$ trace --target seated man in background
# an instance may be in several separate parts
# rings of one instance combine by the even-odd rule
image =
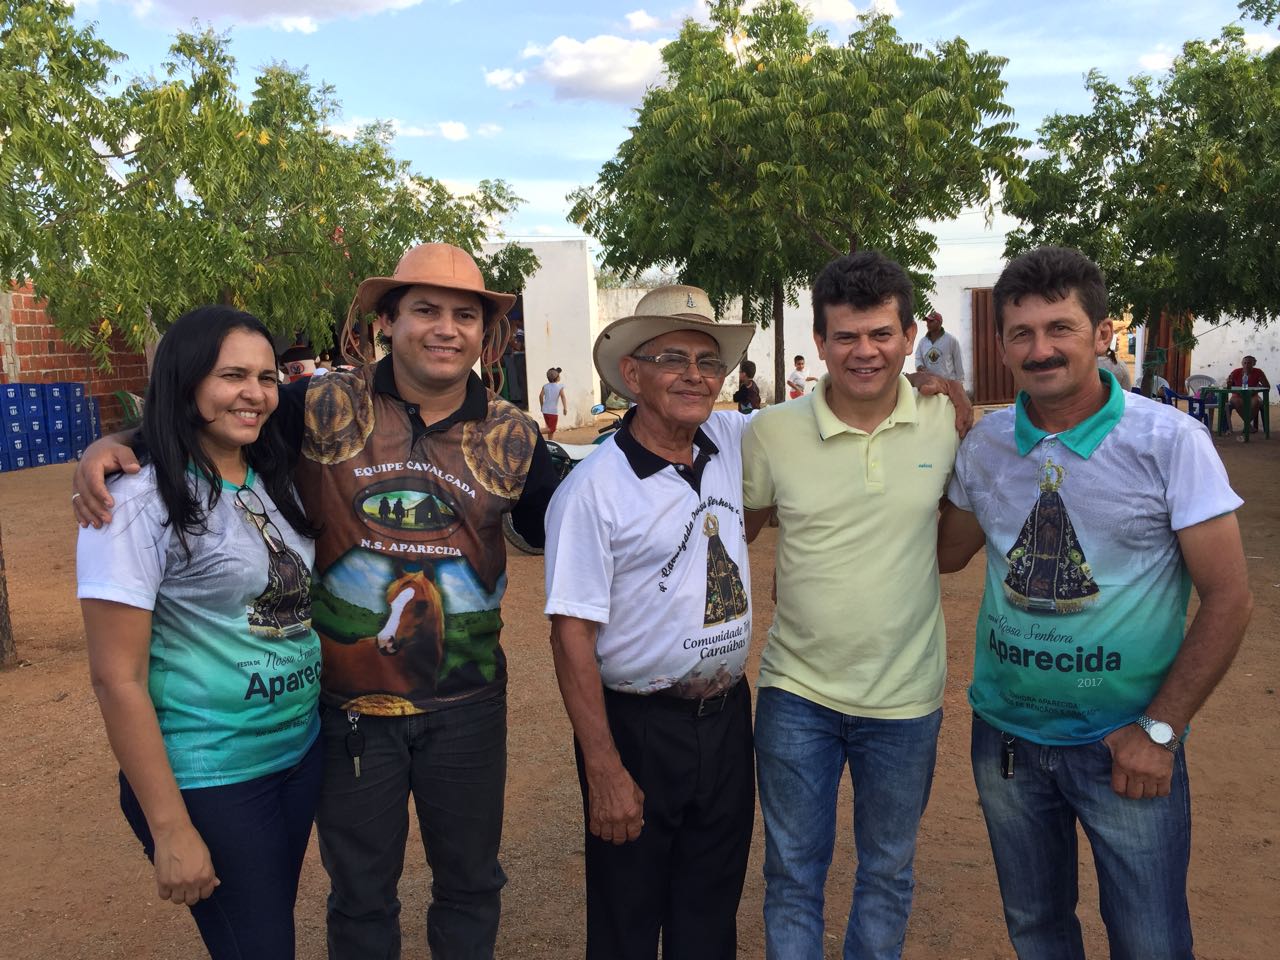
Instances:
[[[1232,371],[1228,378],[1227,384],[1228,388],[1237,388],[1248,387],[1269,389],[1271,385],[1265,373],[1256,367],[1256,359],[1251,355],[1246,355],[1242,358],[1241,366]],[[1263,402],[1267,402],[1266,394],[1232,394],[1229,399],[1230,408],[1241,416],[1242,425],[1246,419],[1246,399],[1248,403],[1248,419],[1251,431],[1257,431],[1259,427],[1259,416]]]

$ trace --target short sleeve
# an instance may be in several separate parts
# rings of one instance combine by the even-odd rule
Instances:
[[[967,473],[967,445],[962,441],[956,456],[954,468],[946,492],[947,500],[957,507],[973,513],[973,507],[964,487],[964,477]]]
[[[556,488],[559,481],[547,444],[535,427],[535,441],[534,450],[520,496],[511,513],[512,522],[518,534],[532,547],[542,547],[548,503]]]
[[[748,423],[742,437],[743,481],[744,506],[750,510],[768,509],[776,504],[776,490],[766,445],[760,434],[760,422],[758,417],[752,417]]]
[[[1190,423],[1176,434],[1168,468],[1165,497],[1172,530],[1177,531],[1236,510],[1244,503],[1232,488],[1224,466],[1214,447],[1207,429],[1197,423]]]
[[[140,489],[131,483],[132,489],[128,495],[114,488],[112,492],[116,502],[111,522],[99,529],[88,527],[80,531],[77,546],[77,598],[109,600],[140,609],[153,610],[165,573],[171,529],[162,524],[166,514],[155,487]]]
[[[296,462],[305,434],[305,404],[306,392],[313,378],[307,378],[295,382],[281,385],[278,391],[279,402],[273,418],[289,452],[290,461]]]
[[[592,490],[588,488],[589,472],[580,467],[558,488],[546,511],[545,580],[547,601],[544,612],[548,615],[563,615],[603,624],[609,621],[613,563],[612,532],[610,523],[602,514]],[[613,454],[613,450],[600,450],[594,456]]]

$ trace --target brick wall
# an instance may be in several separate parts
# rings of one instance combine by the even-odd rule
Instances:
[[[118,333],[113,335],[111,343],[113,369],[109,373],[101,370],[87,352],[65,342],[28,285],[0,295],[0,346],[2,350],[0,382],[13,383],[81,382],[86,384],[86,394],[100,398],[103,431],[110,431],[119,425],[123,417],[121,405],[114,395],[116,391],[123,390],[140,395],[145,393],[148,376],[146,355],[131,350]]]

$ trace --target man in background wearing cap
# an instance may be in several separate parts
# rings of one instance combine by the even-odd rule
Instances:
[[[842,956],[849,960],[900,958],[911,905],[916,834],[931,790],[946,668],[945,637],[937,562],[937,513],[959,444],[956,409],[946,396],[922,396],[901,373],[916,333],[912,283],[900,266],[875,252],[863,251],[828,263],[813,285],[814,341],[828,371],[814,392],[796,401],[767,408],[750,421],[742,443],[748,539],[753,540],[775,507],[779,518],[775,619],[762,655],[755,733],[761,804],[766,833],[764,909],[767,955],[772,960],[807,960],[824,956],[824,886],[834,847],[838,788],[847,763],[852,781],[857,874]]]
[[[964,381],[964,371],[961,348],[957,339],[943,329],[943,317],[936,309],[926,316],[926,334],[919,342],[915,355],[917,370],[932,373],[950,380]]]
[[[703,290],[674,285],[646,293],[635,314],[610,324],[595,341],[595,367],[617,392],[636,403],[612,438],[569,474],[547,513],[546,588],[557,677],[572,725],[586,822],[587,957],[596,960],[654,960],[661,935],[664,960],[730,960],[736,956],[736,921],[754,818],[754,777],[749,689],[743,676],[751,634],[749,571],[742,505],[740,436],[748,420],[735,411],[711,412],[728,372],[740,363],[755,328],[719,323]]]
[[[506,584],[502,515],[510,513],[517,532],[533,545],[541,544],[544,513],[556,480],[549,456],[532,419],[487,391],[472,369],[483,354],[496,359],[506,337],[505,315],[515,297],[486,290],[479,270],[464,250],[445,244],[425,244],[407,251],[392,277],[367,278],[358,289],[347,323],[373,312],[390,354],[351,373],[336,372],[283,388],[276,414],[299,456],[294,477],[303,505],[322,527],[316,546],[313,616],[323,650],[322,734],[325,738],[326,772],[317,818],[322,859],[333,883],[328,905],[328,956],[340,960],[400,955],[398,886],[408,831],[408,800],[412,793],[433,878],[426,937],[435,960],[493,957],[505,876],[498,861],[506,767],[506,666],[499,643],[501,598]],[[104,469],[137,470],[127,449],[110,446],[87,455],[76,477],[78,519],[85,523],[109,520]]]

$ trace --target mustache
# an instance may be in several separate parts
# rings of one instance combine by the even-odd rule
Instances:
[[[1054,356],[1042,361],[1035,361],[1029,360],[1022,363],[1022,370],[1029,372],[1041,372],[1060,368],[1067,366],[1067,358],[1060,356]]]

